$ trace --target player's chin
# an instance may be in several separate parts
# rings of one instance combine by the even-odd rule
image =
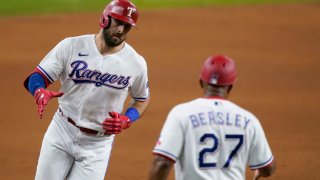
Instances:
[[[106,42],[109,46],[114,47],[119,46],[123,41],[119,39],[112,39]]]
[[[122,40],[121,38],[117,37],[114,36],[112,39],[113,43],[117,44],[121,44]]]
[[[127,38],[114,36],[113,35],[112,40],[113,44],[118,45],[119,45]]]

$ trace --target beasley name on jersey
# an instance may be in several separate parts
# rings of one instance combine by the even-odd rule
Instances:
[[[220,111],[208,110],[210,111],[202,112],[197,112],[199,113],[189,115],[189,118],[194,129],[202,126],[211,125],[219,125],[232,126],[241,128],[246,129],[251,120],[248,117],[241,114]]]

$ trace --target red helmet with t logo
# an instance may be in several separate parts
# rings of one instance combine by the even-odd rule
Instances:
[[[100,27],[103,28],[107,28],[109,25],[110,20],[109,18],[111,17],[118,20],[123,21],[130,24],[130,25],[135,26],[139,16],[139,13],[135,5],[131,2],[127,0],[113,0],[106,6],[100,19]]]

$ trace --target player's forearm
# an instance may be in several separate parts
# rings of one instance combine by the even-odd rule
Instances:
[[[171,168],[173,163],[162,157],[156,155],[153,161],[152,166],[150,170],[148,180],[165,180],[167,179]]]
[[[167,180],[167,179],[169,172],[170,171],[163,171],[156,169],[152,169],[150,173],[149,174],[148,180]]]
[[[129,108],[126,110],[125,115],[127,115],[130,119],[131,120],[134,122],[135,121],[142,116],[142,115],[148,106],[149,102],[149,98],[148,100],[142,102],[140,101],[135,101],[133,100],[130,104]]]
[[[132,101],[131,106],[131,107],[135,107],[139,112],[140,116],[142,115],[148,106],[150,101],[150,99],[145,100],[147,101]]]
[[[274,161],[269,164],[269,165],[256,170],[255,173],[253,180],[257,180],[261,178],[259,177],[268,177],[272,175],[275,171],[276,167],[275,161]]]

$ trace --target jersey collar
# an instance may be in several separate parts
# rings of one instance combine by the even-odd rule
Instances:
[[[210,96],[206,97],[202,97],[202,98],[207,99],[218,99],[225,100],[225,98],[220,96]]]

